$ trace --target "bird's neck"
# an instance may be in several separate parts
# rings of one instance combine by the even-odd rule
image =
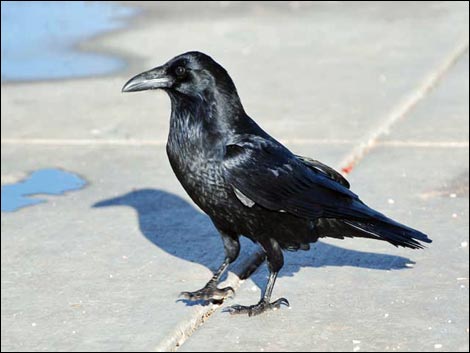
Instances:
[[[234,139],[237,135],[250,134],[270,139],[272,138],[258,126],[245,112],[235,88],[230,95],[220,90],[213,90],[212,93],[196,97],[191,97],[175,92],[170,93],[171,104],[172,108],[170,122],[169,147],[175,151],[186,152],[199,150],[202,154],[213,153],[217,154],[225,149],[225,145]]]
[[[224,157],[226,145],[238,135],[245,134],[251,134],[271,139],[244,111],[238,96],[227,97],[218,92],[208,97],[190,97],[175,93],[170,93],[171,109],[170,128],[167,145],[167,152],[172,166],[179,176],[184,171],[192,173],[191,166],[194,166],[194,161],[221,161]]]
[[[185,169],[185,166],[196,156],[204,156],[205,159],[210,158],[214,158],[213,154],[219,154],[224,140],[223,134],[213,110],[214,106],[206,102],[200,98],[190,97],[177,93],[172,92],[170,95],[171,103],[170,129],[168,138],[167,149],[172,165],[178,169]]]
[[[218,132],[222,132],[226,134],[236,130],[238,125],[243,124],[244,120],[249,119],[245,113],[242,105],[237,93],[226,94],[224,91],[214,90],[197,97],[184,95],[177,92],[170,92],[170,98],[172,111],[170,125],[170,129],[186,129],[190,128],[195,129],[204,129],[207,133],[214,134]]]

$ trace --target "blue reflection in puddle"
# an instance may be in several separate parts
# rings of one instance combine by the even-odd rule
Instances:
[[[123,68],[126,64],[122,59],[107,55],[80,51],[76,48],[79,43],[98,34],[122,28],[130,16],[136,13],[135,9],[108,2],[58,1],[23,1],[1,1],[1,75],[2,81],[18,81],[71,78],[111,73]]]
[[[1,186],[1,212],[13,212],[20,208],[45,202],[45,199],[35,198],[29,196],[39,194],[60,195],[66,192],[80,189],[86,185],[86,181],[77,175],[73,173],[58,169],[43,169],[34,172],[24,180],[13,184],[9,184]]]

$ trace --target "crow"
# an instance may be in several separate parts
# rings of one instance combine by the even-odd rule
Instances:
[[[191,198],[210,218],[221,236],[225,252],[225,259],[208,283],[201,290],[180,293],[188,300],[206,300],[221,301],[234,292],[231,287],[217,288],[218,281],[231,263],[238,257],[240,251],[239,236],[245,236],[261,246],[265,254],[270,275],[260,300],[257,304],[249,306],[233,305],[226,310],[233,314],[243,313],[252,316],[290,304],[284,297],[271,302],[271,295],[278,273],[284,265],[283,250],[309,250],[310,244],[323,237],[339,238],[358,237],[386,241],[394,245],[416,249],[425,247],[419,242],[431,243],[429,236],[393,220],[365,205],[351,189],[348,181],[334,169],[316,160],[294,154],[266,132],[246,114],[232,79],[224,68],[209,56],[201,52],[193,51],[178,55],[163,65],[136,75],[125,84],[121,91],[126,92],[161,89],[168,93],[171,103],[170,129],[166,149],[171,166],[177,178]]]

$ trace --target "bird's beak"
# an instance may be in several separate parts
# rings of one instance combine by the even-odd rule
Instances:
[[[156,68],[155,68],[137,75],[130,79],[122,88],[122,92],[133,92],[147,90],[163,88],[169,88],[173,83],[173,79],[166,74],[165,66],[161,66]]]

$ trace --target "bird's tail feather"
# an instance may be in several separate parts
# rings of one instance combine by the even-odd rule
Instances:
[[[316,227],[317,235],[321,237],[332,237],[336,238],[353,237],[360,237],[386,241],[394,245],[416,249],[422,248],[425,246],[419,242],[431,243],[432,241],[425,234],[416,230],[400,224],[396,222],[391,223],[376,220],[366,221],[339,219],[318,219]]]

